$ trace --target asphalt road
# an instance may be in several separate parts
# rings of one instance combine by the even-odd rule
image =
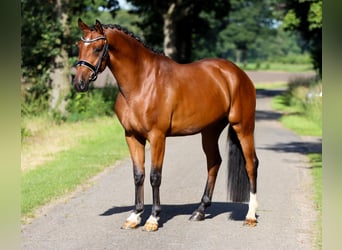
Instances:
[[[258,93],[256,125],[256,149],[260,161],[258,181],[258,225],[253,228],[243,226],[243,220],[248,208],[247,204],[228,202],[226,198],[226,164],[227,160],[226,129],[220,138],[223,163],[219,173],[211,207],[207,210],[206,219],[200,222],[192,222],[188,219],[200,200],[206,180],[206,168],[199,135],[167,139],[161,191],[162,210],[159,231],[150,233],[142,231],[141,227],[135,230],[121,230],[120,227],[133,208],[134,192],[132,169],[130,161],[126,160],[116,164],[92,180],[91,184],[69,196],[41,209],[39,215],[28,224],[22,226],[22,249],[164,249],[282,249],[313,249],[316,214],[311,200],[312,194],[310,171],[305,152],[321,150],[321,141],[317,139],[299,137],[276,121],[280,114],[270,109],[270,98],[277,91],[263,91]],[[145,212],[142,223],[146,221],[151,209],[151,189],[147,178],[145,185]],[[148,148],[146,162],[149,162]]]

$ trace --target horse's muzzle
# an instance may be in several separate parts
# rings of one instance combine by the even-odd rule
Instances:
[[[74,87],[77,92],[84,92],[88,91],[89,87],[89,82],[85,82],[85,81],[81,79],[78,81],[74,82]]]

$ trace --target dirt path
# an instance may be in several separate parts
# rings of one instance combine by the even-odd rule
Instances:
[[[99,176],[91,187],[77,193],[66,201],[42,209],[42,214],[29,224],[22,227],[22,249],[179,249],[313,249],[315,212],[311,201],[312,189],[308,161],[303,153],[313,149],[320,150],[320,139],[308,142],[282,126],[277,120],[279,114],[270,109],[270,100],[275,91],[258,92],[256,126],[256,139],[257,151],[260,161],[258,184],[258,225],[254,229],[242,226],[244,217],[247,211],[247,204],[226,202],[226,137],[226,129],[220,139],[223,162],[218,178],[211,207],[207,211],[206,220],[201,222],[189,222],[189,217],[198,204],[204,188],[206,176],[205,158],[202,152],[199,135],[168,139],[167,143],[161,190],[162,211],[159,231],[147,234],[140,229],[129,231],[121,230],[120,227],[132,209],[134,190],[131,164],[128,160],[110,168],[106,173]],[[151,189],[147,180],[145,186],[145,214],[142,221],[145,221],[151,208]],[[149,164],[149,156],[145,161]]]

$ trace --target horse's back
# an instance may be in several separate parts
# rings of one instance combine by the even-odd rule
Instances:
[[[206,66],[206,67],[219,68],[219,70],[222,75],[223,81],[217,81],[216,84],[221,87],[224,85],[224,88],[228,88],[226,93],[229,97],[229,109],[228,118],[230,123],[238,123],[244,120],[250,122],[256,117],[254,117],[256,102],[256,93],[254,85],[251,80],[248,76],[242,69],[232,62],[227,60],[221,59],[205,59],[201,61],[198,61]]]
[[[171,134],[182,134],[199,132],[202,128],[223,119],[227,117],[232,108],[232,104],[239,102],[241,93],[246,92],[246,96],[251,92],[253,98],[253,84],[245,73],[234,64],[229,61],[221,59],[204,59],[202,60],[188,64],[173,64],[175,65],[168,81],[168,90],[171,94],[174,106],[172,113],[172,119]],[[234,107],[233,112],[238,111]]]

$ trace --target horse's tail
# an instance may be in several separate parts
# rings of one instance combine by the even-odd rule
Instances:
[[[241,202],[248,201],[249,197],[250,185],[245,166],[245,160],[239,140],[235,131],[231,125],[229,125],[228,132],[229,153],[228,158],[228,181],[227,185],[228,193],[230,200],[234,202]]]

